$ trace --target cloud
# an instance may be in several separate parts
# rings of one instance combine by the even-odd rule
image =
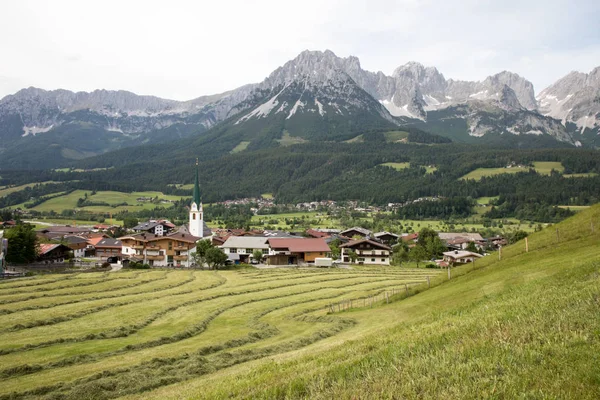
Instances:
[[[390,73],[398,66],[412,60],[435,66],[448,78],[480,80],[491,74],[507,69],[526,77],[539,89],[574,69],[589,71],[599,59],[600,32],[597,28],[600,6],[591,1],[506,1],[360,0],[306,0],[300,3],[283,2],[274,0],[213,2],[140,0],[91,2],[60,0],[45,2],[24,0],[5,4],[0,19],[0,46],[3,52],[2,73],[13,83],[0,84],[0,96],[14,92],[17,84],[25,82],[48,89],[63,88],[74,90],[119,89],[183,100],[224,91],[249,83],[261,81],[273,70],[306,49],[321,50],[330,49],[340,56],[357,55],[366,69]]]

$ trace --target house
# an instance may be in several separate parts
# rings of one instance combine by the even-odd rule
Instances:
[[[69,236],[65,236],[63,240],[66,244],[73,252],[74,257],[77,258],[85,257],[85,253],[89,245],[86,239],[79,236],[71,235]]]
[[[16,221],[12,220],[8,220],[6,221],[0,222],[0,227],[5,228],[3,229],[8,229],[13,227],[16,226]]]
[[[351,262],[350,251],[354,251],[357,256],[356,262],[362,264],[367,264],[390,265],[391,248],[384,244],[368,239],[360,239],[356,240],[353,240],[347,243],[340,245],[341,255],[342,262]]]
[[[316,230],[312,229],[307,229],[305,232],[306,235],[313,238],[326,238],[332,235],[329,233]]]
[[[269,238],[267,242],[269,246],[269,253],[267,261],[268,265],[298,265],[308,263],[314,263],[316,258],[324,257],[328,257],[331,251],[330,248],[323,238]]]
[[[453,250],[455,251],[443,252],[443,261],[447,262],[449,265],[462,264],[473,262],[478,258],[482,258],[482,255],[468,251]]]
[[[6,254],[8,250],[8,240],[3,238],[3,231],[0,231],[0,274],[4,273],[6,265],[5,264],[5,260]]]
[[[354,227],[340,232],[340,234],[349,238],[353,238],[358,237],[364,238],[368,236],[372,236],[372,232],[370,230],[360,227]]]
[[[43,243],[39,244],[38,261],[46,263],[61,263],[65,261],[71,251],[70,248],[62,244]]]
[[[50,226],[39,230],[37,232],[47,236],[52,236],[56,237],[58,236],[63,237],[67,235],[78,235],[92,232],[92,228],[86,227],[57,226]]]
[[[409,234],[404,234],[401,236],[401,240],[409,244],[409,246],[412,244],[416,244],[418,240],[419,234],[418,232]]]
[[[162,236],[168,233],[174,229],[175,225],[166,220],[150,220],[139,224],[132,228],[133,231],[139,233],[143,232],[157,235]]]
[[[437,235],[441,238],[440,239],[444,241],[460,239],[465,239],[469,241],[478,242],[483,242],[483,237],[478,233],[471,233],[465,232],[461,233],[445,232],[441,232]]]
[[[396,244],[400,239],[400,236],[396,234],[385,231],[381,232],[377,232],[372,236],[377,239],[383,243],[389,246]]]
[[[165,236],[143,233],[125,236],[120,238],[121,246],[121,252],[123,259],[139,262],[146,263],[152,266],[172,266],[187,267],[191,266],[194,262],[193,256],[196,250],[196,244],[201,238],[192,235],[185,229],[181,229]]]
[[[239,261],[244,263],[248,263],[254,251],[259,249],[266,256],[269,252],[269,246],[267,242],[269,238],[265,237],[251,236],[230,236],[220,247],[230,260],[234,261]]]
[[[121,241],[117,239],[107,238],[102,238],[94,245],[95,249],[95,256],[103,260],[108,260],[108,258],[116,257],[120,259],[121,257],[121,249],[122,245]]]

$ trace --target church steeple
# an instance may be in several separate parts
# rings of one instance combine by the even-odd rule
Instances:
[[[196,163],[195,180],[193,192],[193,201],[198,207],[200,204],[201,200],[199,184],[198,173],[198,159],[196,159]]]
[[[203,207],[202,205],[200,191],[198,175],[198,161],[196,158],[196,166],[195,179],[192,200],[190,207],[189,218],[189,232],[194,236],[202,238],[204,235]]]

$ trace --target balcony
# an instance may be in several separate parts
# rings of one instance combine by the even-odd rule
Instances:
[[[141,250],[145,247],[142,245],[132,245],[131,248],[133,249],[140,250]]]
[[[157,245],[149,245],[145,248],[148,250],[150,250],[153,251],[151,250],[157,251],[161,249],[161,247]]]
[[[176,251],[187,251],[188,249],[188,247],[183,245],[178,245],[173,247],[173,249]]]
[[[173,258],[176,261],[187,261],[188,257],[187,255],[174,255]]]
[[[146,258],[147,260],[160,261],[164,260],[165,258],[165,256],[163,255],[147,255]]]

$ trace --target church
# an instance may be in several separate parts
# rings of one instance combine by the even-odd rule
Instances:
[[[196,250],[196,241],[212,237],[212,233],[204,221],[203,209],[198,178],[198,165],[196,162],[196,172],[192,200],[190,206],[188,226],[182,226],[176,231],[165,235],[156,233],[145,232],[129,235],[119,238],[121,242],[121,253],[124,259],[139,262],[153,266],[167,266],[188,267],[193,264],[193,255]]]
[[[204,238],[211,237],[212,233],[204,221],[204,216],[199,184],[198,173],[198,161],[196,161],[196,169],[194,186],[193,190],[192,201],[190,206],[188,230],[190,234],[201,239]]]

